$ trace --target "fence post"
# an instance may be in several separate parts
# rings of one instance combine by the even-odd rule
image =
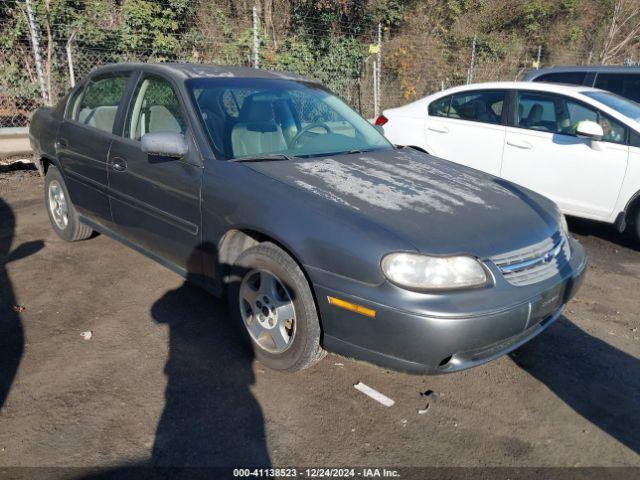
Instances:
[[[33,51],[34,59],[36,67],[36,71],[39,82],[41,94],[45,104],[49,105],[50,101],[45,82],[39,43],[38,34],[36,27],[31,0],[25,0],[26,6],[31,40]]]
[[[376,120],[379,115],[379,108],[378,91],[377,87],[378,81],[378,70],[377,61],[373,61],[373,86],[374,108],[374,117]]]
[[[75,78],[73,62],[72,55],[72,43],[75,36],[76,32],[73,32],[69,38],[66,44],[66,52],[68,64],[69,76],[69,81],[72,89],[75,85]]]
[[[382,26],[380,22],[378,22],[377,29],[377,44],[378,46],[376,62],[377,71],[375,76],[376,88],[377,105],[375,109],[375,116],[376,118],[380,115],[381,101],[381,78],[382,56],[381,48],[382,44]]]
[[[477,35],[474,35],[472,45],[472,49],[469,70],[468,68],[467,80],[467,84],[470,84],[473,80],[473,76],[476,58],[476,51]]]
[[[542,47],[540,44],[538,47],[536,65],[536,69],[538,69],[540,68],[541,52]]]
[[[259,34],[258,30],[259,26],[258,14],[258,10],[256,5],[254,5],[253,10],[253,68],[259,68]]]

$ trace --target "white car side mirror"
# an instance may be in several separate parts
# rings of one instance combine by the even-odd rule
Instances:
[[[583,120],[578,123],[576,129],[576,134],[579,136],[590,138],[594,140],[601,140],[604,134],[603,129],[599,124],[593,121]]]
[[[579,122],[576,127],[576,135],[587,138],[591,139],[590,145],[592,149],[599,151],[603,150],[600,141],[604,134],[602,126],[594,121],[585,120]]]

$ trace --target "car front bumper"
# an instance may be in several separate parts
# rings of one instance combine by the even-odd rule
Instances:
[[[407,372],[436,374],[453,372],[473,367],[495,359],[517,348],[543,331],[560,316],[567,302],[576,294],[582,283],[586,269],[586,258],[583,248],[572,238],[572,254],[570,262],[555,277],[528,287],[512,286],[496,276],[496,285],[481,291],[431,295],[408,292],[385,282],[381,285],[364,285],[333,278],[329,283],[326,273],[318,276],[323,283],[313,281],[323,325],[323,345],[327,350],[382,366]],[[374,318],[330,305],[327,300],[330,295],[375,311]]]

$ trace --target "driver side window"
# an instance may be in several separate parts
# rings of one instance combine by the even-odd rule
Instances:
[[[179,101],[170,83],[164,78],[154,75],[145,75],[139,83],[133,96],[128,115],[125,128],[125,137],[139,141],[144,134],[155,132],[171,132],[184,134],[186,130],[186,124]]]

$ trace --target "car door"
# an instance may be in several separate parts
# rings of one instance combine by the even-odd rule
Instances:
[[[111,143],[115,137],[113,130],[119,109],[123,101],[124,95],[131,72],[112,72],[93,77],[72,95],[58,132],[56,150],[65,177],[68,190],[74,205],[80,213],[91,218],[97,222],[108,227],[112,226],[109,202],[107,192],[107,160]]]
[[[108,161],[108,174],[111,209],[117,231],[129,241],[150,253],[167,265],[183,273],[200,273],[200,258],[197,250],[201,237],[200,192],[202,173],[202,161],[194,142],[178,91],[169,79],[156,74],[142,73],[132,94],[123,124],[122,135],[113,141]],[[146,133],[163,132],[179,133],[184,135],[189,147],[188,153],[180,159],[147,154],[141,150],[141,139]]]
[[[429,113],[426,124],[427,149],[431,154],[486,172],[499,175],[506,128],[502,121],[505,102],[505,90],[475,90],[458,93],[442,99],[437,99],[428,106]]]
[[[628,158],[628,147],[626,143],[626,127],[591,106],[566,96],[545,92],[517,91],[513,125],[507,128],[501,176],[551,198],[567,213],[597,219],[607,219],[614,208],[625,172]],[[578,121],[589,120],[599,122],[606,134],[601,141],[593,142],[589,139],[576,136],[575,131]]]

